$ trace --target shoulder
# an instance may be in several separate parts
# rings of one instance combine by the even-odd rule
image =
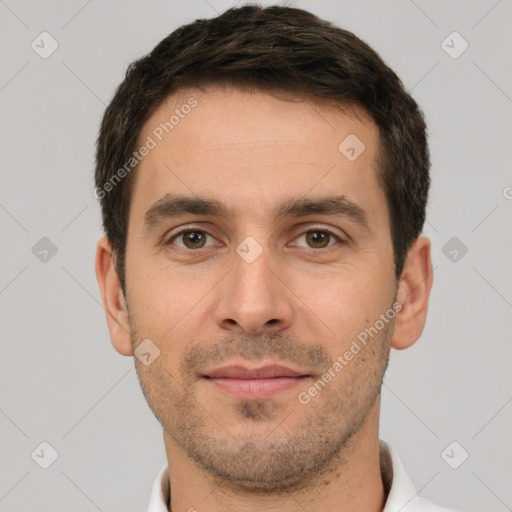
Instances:
[[[380,448],[381,470],[384,483],[388,489],[388,493],[386,502],[383,512],[456,512],[456,511],[444,508],[424,498],[420,497],[412,481],[408,475],[396,451],[388,444],[384,441],[380,439]]]

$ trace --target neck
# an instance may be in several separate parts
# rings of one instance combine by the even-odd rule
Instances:
[[[318,512],[328,510],[343,512],[362,510],[369,512],[382,512],[387,497],[382,478],[380,466],[378,427],[380,400],[377,400],[361,428],[339,454],[327,470],[317,477],[313,474],[301,489],[286,493],[268,495],[250,494],[232,487],[224,486],[189,459],[178,444],[164,430],[164,439],[169,469],[171,496],[170,511],[237,512],[241,510],[248,512],[254,512],[262,510],[288,512]]]

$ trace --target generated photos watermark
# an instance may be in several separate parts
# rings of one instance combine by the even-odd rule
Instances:
[[[103,199],[107,193],[113,190],[117,184],[131,172],[158,144],[168,134],[187,116],[198,103],[196,97],[192,96],[179,108],[175,109],[174,114],[170,116],[169,120],[161,123],[157,127],[152,130],[152,135],[148,135],[145,141],[119,169],[100,187],[95,187],[92,194],[98,199]]]
[[[395,318],[402,308],[401,303],[395,302],[385,313],[380,315],[379,319],[371,326],[366,328],[357,335],[356,339],[353,340],[351,346],[345,351],[343,355],[339,355],[336,360],[318,380],[306,391],[299,393],[297,398],[300,403],[306,405],[324,389],[326,385],[334,379],[349,363],[358,354],[367,346],[370,337],[372,340],[389,322]]]

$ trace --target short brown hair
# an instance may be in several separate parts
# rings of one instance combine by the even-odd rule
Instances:
[[[405,90],[400,80],[373,49],[353,34],[304,10],[281,6],[245,5],[239,8],[232,8],[213,18],[201,19],[180,27],[164,39],[147,55],[131,63],[103,117],[96,147],[95,194],[101,201],[102,217],[105,233],[113,248],[117,273],[126,298],[125,259],[131,189],[136,167],[105,193],[104,185],[110,182],[118,170],[129,161],[138,146],[140,133],[144,123],[169,95],[183,89],[222,85],[272,93],[287,92],[299,97],[362,106],[372,117],[379,130],[380,149],[377,175],[388,202],[395,263],[396,279],[400,277],[408,249],[421,232],[424,224],[430,179],[430,161],[424,117],[416,102]]]

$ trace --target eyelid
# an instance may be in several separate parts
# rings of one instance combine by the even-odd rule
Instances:
[[[316,225],[310,225],[306,224],[306,226],[301,225],[299,233],[295,238],[299,236],[308,232],[317,230],[318,231],[327,232],[338,238],[341,241],[347,241],[349,237],[345,232],[338,228],[338,229],[334,228],[330,226],[326,226],[318,224]]]

